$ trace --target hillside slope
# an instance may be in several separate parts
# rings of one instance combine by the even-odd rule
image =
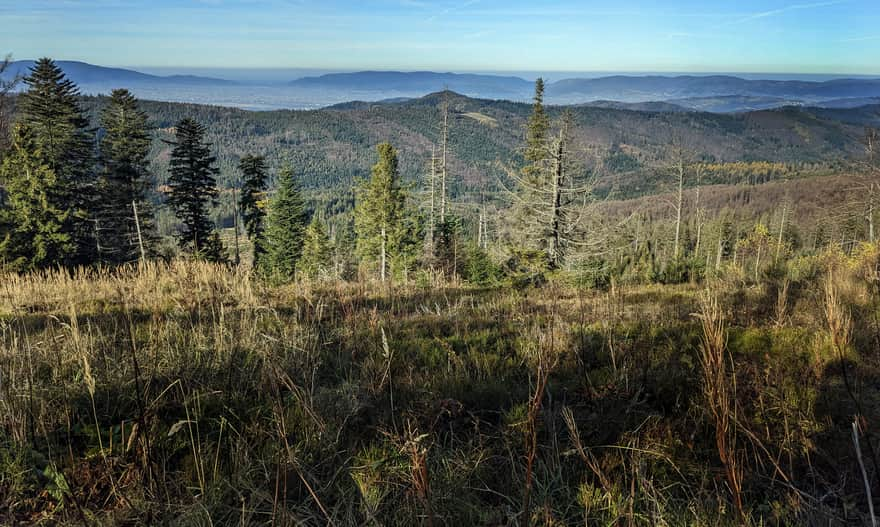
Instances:
[[[172,125],[187,115],[204,123],[219,156],[224,184],[231,182],[239,156],[249,153],[264,154],[275,167],[285,160],[290,161],[308,189],[349,188],[354,180],[367,175],[374,158],[374,146],[387,139],[401,151],[401,167],[405,178],[413,182],[425,172],[433,145],[438,141],[440,93],[425,97],[396,103],[350,105],[337,110],[252,112],[227,108],[145,101],[144,106],[158,131],[152,156],[157,177],[164,178],[169,148],[163,141],[171,138]],[[725,115],[695,112],[677,113],[636,111],[581,106],[569,108],[576,120],[576,151],[585,162],[596,147],[603,153],[608,178],[645,180],[643,176],[666,162],[670,139],[679,138],[694,154],[694,159],[710,162],[765,161],[782,163],[834,165],[860,156],[863,126],[880,124],[880,107],[832,110],[789,108]],[[454,193],[482,191],[496,187],[500,162],[515,165],[530,107],[526,104],[474,99],[452,94],[450,100],[452,115],[450,142]],[[103,104],[104,99],[89,99],[93,111]],[[554,106],[549,112],[556,119],[564,109]],[[638,193],[651,193],[650,186],[639,185]],[[632,189],[618,188],[626,195]]]

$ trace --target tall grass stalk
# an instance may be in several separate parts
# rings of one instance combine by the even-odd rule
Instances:
[[[735,508],[740,518],[745,518],[742,496],[743,471],[737,449],[736,419],[735,410],[735,384],[733,372],[728,373],[728,362],[726,350],[727,340],[723,313],[716,297],[706,290],[701,300],[701,311],[695,316],[700,320],[702,329],[700,352],[704,397],[714,425],[716,449],[725,471],[725,475]]]

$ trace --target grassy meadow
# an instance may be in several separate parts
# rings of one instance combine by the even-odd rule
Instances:
[[[239,268],[184,261],[116,269],[0,276],[0,525],[457,525],[870,525],[869,491],[878,497],[877,426],[880,421],[880,246],[865,246],[850,256],[831,251],[774,266],[755,281],[750,272],[730,267],[702,284],[581,286],[577,275],[557,274],[543,285],[478,287],[425,274],[404,285],[332,281],[269,287]]]

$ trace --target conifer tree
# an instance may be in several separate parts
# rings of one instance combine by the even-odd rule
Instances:
[[[404,206],[402,210],[402,218],[397,228],[393,229],[389,241],[392,249],[389,253],[389,270],[392,276],[401,276],[406,282],[410,270],[414,269],[423,255],[423,246],[421,242],[424,238],[424,219],[415,208],[406,206],[406,196],[404,193]],[[446,224],[450,224],[450,219],[447,219]]]
[[[31,146],[38,147],[41,162],[53,172],[58,181],[58,189],[67,191],[66,195],[58,195],[54,207],[70,209],[69,233],[76,246],[75,256],[67,263],[86,264],[94,260],[97,252],[97,241],[95,237],[97,198],[94,159],[94,135],[88,128],[89,122],[79,104],[79,91],[75,85],[50,58],[39,59],[24,79],[27,90],[20,96],[19,121],[27,127]]]
[[[24,125],[18,124],[13,132],[13,140],[11,148],[0,166],[0,181],[6,193],[4,206],[0,210],[0,264],[12,270],[21,272],[67,264],[74,254],[76,248],[72,234],[72,210],[64,206],[64,198],[70,194],[54,171],[44,162],[41,149],[33,135]]]
[[[439,268],[442,269],[447,276],[453,276],[459,274],[465,259],[466,254],[464,246],[461,242],[461,233],[462,229],[461,220],[454,216],[448,216],[446,221],[438,225],[435,235],[434,257]]]
[[[576,160],[573,141],[574,116],[566,111],[561,117],[553,137],[549,136],[549,125],[541,103],[543,87],[539,82],[536,88],[536,101],[529,123],[525,153],[527,163],[520,173],[510,172],[517,185],[514,206],[514,216],[517,230],[515,234],[529,249],[543,253],[550,267],[557,268],[563,266],[573,246],[588,244],[582,224],[585,218],[585,209],[590,197],[595,177],[589,177]]]
[[[405,194],[400,187],[397,151],[388,142],[378,145],[377,150],[379,158],[377,164],[373,166],[370,179],[362,183],[356,193],[355,216],[355,228],[357,236],[357,252],[364,263],[377,270],[379,277],[383,282],[387,279],[391,255],[397,253],[399,249],[401,221],[404,215]]]
[[[323,223],[315,216],[305,230],[302,256],[299,264],[299,268],[305,277],[313,279],[327,275],[331,265],[332,252],[329,238]]]
[[[223,261],[223,247],[218,234],[208,216],[208,207],[216,204],[218,192],[215,178],[219,172],[215,164],[217,159],[211,152],[209,145],[204,142],[205,128],[194,120],[187,118],[176,124],[176,140],[168,144],[173,145],[170,164],[169,186],[171,190],[168,199],[183,226],[178,237],[180,246],[198,257],[213,261]]]
[[[253,258],[254,268],[258,268],[261,257],[265,253],[264,240],[264,224],[265,211],[264,200],[267,177],[267,169],[264,157],[260,156],[246,155],[240,159],[239,168],[243,176],[243,183],[239,205],[246,233],[253,246]]]
[[[543,103],[544,93],[544,82],[542,78],[537,78],[535,85],[535,92],[533,101],[532,112],[527,123],[526,138],[526,146],[524,156],[529,166],[533,167],[539,164],[546,158],[547,154],[550,126],[550,121],[545,111]],[[537,170],[537,168],[533,168],[530,170]]]
[[[104,132],[100,145],[99,157],[101,164],[99,190],[101,198],[98,235],[102,253],[98,256],[106,262],[121,263],[137,260],[141,255],[142,244],[145,254],[150,253],[157,237],[151,206],[147,198],[150,179],[148,155],[150,150],[151,141],[147,128],[147,115],[139,109],[138,102],[129,91],[121,89],[112,92],[107,106],[101,114],[101,126]]]
[[[264,271],[278,281],[289,281],[294,279],[303,250],[303,238],[306,220],[304,202],[298,187],[291,167],[285,166],[279,175],[279,187],[277,193],[270,202],[265,233],[265,245],[266,253],[262,261]]]

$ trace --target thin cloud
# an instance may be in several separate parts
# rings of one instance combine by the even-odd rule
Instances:
[[[428,18],[428,22],[433,21],[442,16],[448,15],[454,13],[460,12],[468,7],[478,3],[481,0],[469,0],[457,6],[451,6]]]
[[[817,2],[811,3],[793,4],[776,9],[761,12],[757,12],[730,22],[729,24],[740,24],[751,21],[761,19],[768,18],[795,11],[814,9],[847,3],[851,0],[830,0],[832,1]]]
[[[880,40],[880,35],[869,35],[871,36],[854,37],[850,38],[846,38],[838,40],[838,42],[860,42],[876,40]]]
[[[426,8],[431,6],[425,2],[417,0],[399,0],[399,4],[404,7],[424,9]]]

